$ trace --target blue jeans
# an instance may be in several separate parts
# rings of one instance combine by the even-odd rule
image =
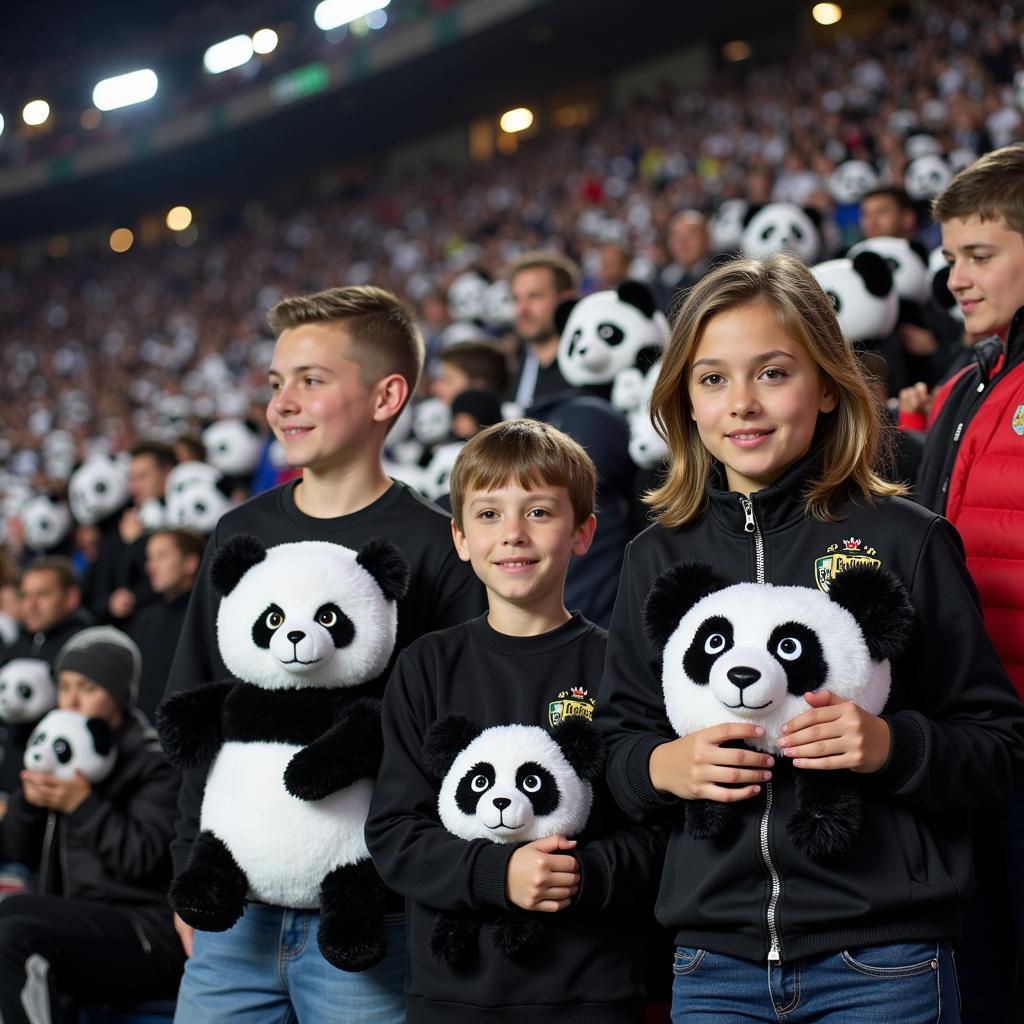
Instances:
[[[676,947],[671,1019],[674,1024],[734,1024],[738,1022],[863,1024],[956,1024],[960,1021],[957,982],[951,950],[945,943],[912,942],[861,948],[779,964],[749,961],[689,947]]]
[[[382,963],[364,972],[345,972],[329,964],[320,953],[316,939],[319,916],[316,912],[287,910],[260,904],[248,904],[241,919],[228,931],[216,933],[196,930],[192,957],[187,961],[178,997],[174,1024],[296,1024],[402,1024],[405,1019],[404,983],[406,971],[405,927],[400,915],[389,916],[386,923],[387,952]]]

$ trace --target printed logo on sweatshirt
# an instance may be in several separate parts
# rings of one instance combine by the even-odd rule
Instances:
[[[1020,404],[1017,408],[1013,416],[1011,424],[1014,433],[1020,436],[1024,436],[1024,404]]]
[[[851,537],[828,547],[826,554],[816,559],[814,565],[815,583],[821,591],[828,593],[832,580],[847,568],[856,565],[866,565],[876,568],[881,568],[881,560],[876,557],[877,551],[873,547],[864,546],[860,538]]]
[[[580,686],[574,686],[558,693],[557,698],[548,703],[548,715],[550,727],[555,727],[564,719],[572,717],[582,716],[588,719],[592,719],[595,702],[586,689]]]

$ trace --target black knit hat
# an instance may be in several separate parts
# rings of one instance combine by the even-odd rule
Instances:
[[[458,394],[451,403],[451,410],[453,417],[461,413],[466,413],[475,419],[481,429],[488,427],[504,419],[499,396],[494,392],[488,389],[468,389]]]
[[[73,635],[57,655],[54,667],[55,676],[65,670],[79,672],[106,690],[124,710],[131,710],[136,703],[141,664],[141,655],[135,643],[124,633],[110,626],[99,626],[85,629]]]

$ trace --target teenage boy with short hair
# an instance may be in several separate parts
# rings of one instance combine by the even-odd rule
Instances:
[[[661,855],[659,834],[636,826],[623,826],[601,784],[595,784],[595,804],[585,831],[577,839],[557,835],[520,845],[454,838],[438,821],[437,784],[424,765],[423,744],[428,726],[445,715],[463,715],[481,727],[516,723],[551,727],[565,714],[592,715],[605,652],[606,632],[564,607],[563,586],[570,557],[586,553],[597,525],[593,512],[596,475],[591,459],[577,443],[553,427],[534,420],[512,420],[480,432],[461,451],[451,476],[452,532],[459,557],[470,563],[487,590],[488,614],[416,641],[399,658],[384,698],[384,756],[367,825],[367,844],[384,880],[407,897],[410,968],[407,1011],[409,1022],[512,1021],[633,1022],[642,1019],[643,935]],[[542,932],[525,960],[518,961],[494,948],[485,927],[476,940],[476,965],[460,971],[432,959],[429,940],[438,911],[500,912],[515,909],[544,915]]]
[[[478,613],[482,603],[479,586],[450,549],[446,518],[440,510],[385,474],[381,459],[385,436],[416,386],[423,366],[423,345],[411,308],[386,291],[370,286],[350,286],[283,300],[270,311],[269,323],[278,336],[268,377],[272,393],[266,415],[290,466],[302,469],[302,477],[256,496],[224,515],[213,532],[193,595],[168,683],[168,694],[230,676],[217,651],[216,626],[217,601],[209,584],[209,560],[224,540],[237,533],[256,534],[267,546],[303,540],[332,541],[358,550],[370,537],[390,539],[402,552],[412,571],[409,592],[398,606],[398,650],[423,632],[460,622]],[[183,943],[191,955],[182,984],[176,1018],[180,1024],[232,1020],[262,1024],[269,1016],[299,1020],[300,1024],[329,1019],[338,1024],[401,1021],[405,939],[396,913],[388,916],[389,953],[379,965],[357,974],[339,971],[322,958],[316,945],[317,913],[249,903],[241,920],[226,933],[195,932],[178,921]],[[177,873],[183,869],[197,832],[204,777],[200,772],[185,775],[173,853]]]

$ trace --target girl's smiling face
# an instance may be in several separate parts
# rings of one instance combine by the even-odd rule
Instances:
[[[729,489],[748,495],[770,484],[809,451],[820,413],[832,412],[838,400],[802,343],[786,334],[768,303],[758,302],[717,314],[705,325],[686,377],[692,417],[704,446],[712,456],[724,465]]]

